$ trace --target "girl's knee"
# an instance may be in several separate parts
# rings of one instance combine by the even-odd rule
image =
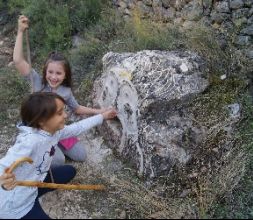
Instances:
[[[76,143],[70,150],[66,151],[64,151],[65,155],[69,157],[71,159],[78,162],[82,162],[86,161],[87,157],[87,155],[84,145],[80,142]]]
[[[82,162],[86,161],[87,157],[87,155],[85,151],[84,152],[80,152],[79,154],[74,155],[71,157],[70,158],[75,161],[80,162]]]
[[[76,154],[76,156],[75,161],[82,162],[86,161],[87,157],[87,154],[85,149],[83,145],[83,149],[81,152],[80,150],[78,154]]]

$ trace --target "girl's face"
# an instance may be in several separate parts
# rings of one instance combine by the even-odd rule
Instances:
[[[64,68],[61,62],[53,61],[55,62],[50,62],[47,67],[46,74],[46,78],[47,82],[52,89],[57,89],[63,82],[65,78],[66,74],[64,70]]]
[[[65,106],[65,105],[60,99],[56,99],[56,103],[57,109],[56,113],[49,119],[45,121],[40,123],[42,129],[52,134],[53,134],[57,131],[64,128],[66,117],[67,119],[67,115],[64,108]]]

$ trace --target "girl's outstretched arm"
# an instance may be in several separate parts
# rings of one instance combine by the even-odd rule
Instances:
[[[23,37],[25,30],[29,27],[28,23],[28,19],[26,16],[22,15],[21,15],[18,20],[18,30],[17,34],[16,39],[13,56],[13,60],[16,68],[21,75],[25,76],[29,74],[30,72],[30,67],[28,63],[24,58],[23,51]]]
[[[115,109],[110,109],[103,113],[95,116],[90,117],[74,123],[70,125],[63,127],[65,128],[60,131],[60,140],[63,139],[81,134],[81,133],[89,130],[94,127],[102,124],[103,122],[103,120],[107,120],[115,118],[117,115],[117,113]]]
[[[75,110],[75,114],[80,115],[92,115],[101,114],[110,109],[108,109],[100,108],[102,109],[91,108],[79,105],[77,109]]]

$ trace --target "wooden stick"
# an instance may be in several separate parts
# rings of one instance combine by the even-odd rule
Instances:
[[[26,29],[26,45],[27,55],[27,59],[29,66],[29,73],[31,73],[32,66],[31,59],[30,47],[29,36],[29,29]],[[35,92],[34,91],[34,85],[33,78],[32,74],[30,74],[31,88],[31,93]]]
[[[17,185],[20,186],[32,187],[45,188],[59,189],[68,190],[105,190],[105,186],[103,185],[77,185],[65,184],[47,183],[43,182],[27,181],[17,181]]]
[[[20,163],[26,162],[33,163],[33,160],[31,158],[27,157],[22,157],[24,158],[21,158],[15,161],[10,167],[5,170],[5,173],[12,173],[15,168],[16,170],[16,167],[18,167]]]
[[[17,181],[17,185],[20,186],[30,187],[47,188],[59,189],[72,190],[105,190],[105,186],[103,185],[79,185],[63,184],[47,183],[43,182],[29,181]],[[27,157],[23,157],[15,161],[10,167],[5,170],[5,173],[12,173],[15,168],[21,163],[26,162],[33,163],[33,161],[31,158]]]
[[[29,39],[29,31],[30,30],[26,29],[26,45],[27,55],[27,59],[30,69],[32,67],[31,60],[30,46]]]

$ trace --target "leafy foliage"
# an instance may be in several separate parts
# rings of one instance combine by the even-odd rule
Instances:
[[[49,1],[45,0],[38,1],[34,0],[10,0],[8,3],[10,12],[27,15],[30,20],[30,31],[31,47],[35,48],[35,53],[40,57],[44,57],[49,52],[53,50],[61,51],[68,50],[71,46],[71,42],[72,34],[82,31],[83,29],[96,22],[99,18],[103,4],[107,1],[91,0],[67,0],[61,1],[53,0]]]
[[[10,110],[19,109],[20,104],[22,99],[24,95],[28,94],[29,88],[28,84],[22,79],[22,77],[15,72],[5,68],[1,68],[0,71],[0,79],[1,83],[0,90],[0,98],[1,102],[0,111],[0,120],[2,124],[3,125],[8,123],[10,119],[11,119],[15,118],[17,121],[19,116],[19,112],[16,113],[13,118],[10,117],[13,117],[9,114]],[[12,75],[12,77],[9,76]]]
[[[86,0],[84,1],[80,0],[78,1],[74,0],[66,1],[70,7],[69,10],[69,16],[71,23],[71,27],[72,33],[80,32],[85,30],[85,28],[90,26],[90,25],[94,24],[99,20],[101,13],[103,7],[106,2],[105,0]]]

